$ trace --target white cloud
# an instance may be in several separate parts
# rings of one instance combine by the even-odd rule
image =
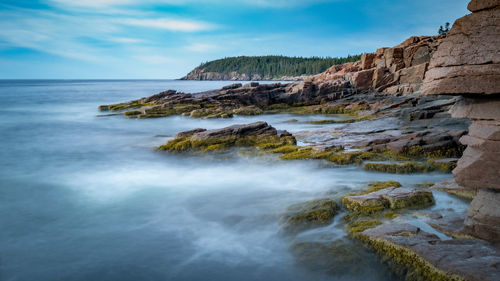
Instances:
[[[121,19],[116,22],[127,25],[145,27],[163,29],[173,31],[189,32],[193,32],[211,30],[217,27],[213,24],[204,22],[187,20],[167,19],[141,19],[129,18],[127,19]]]
[[[129,6],[149,4],[158,4],[183,5],[200,3],[207,4],[227,4],[228,0],[75,0],[45,0],[58,6],[66,7],[93,8],[107,8],[123,6]],[[268,8],[281,8],[303,6],[313,5],[314,4],[328,2],[336,2],[342,0],[233,0],[232,3],[244,4],[250,6],[256,6]]]
[[[333,0],[241,0],[247,4],[257,6],[273,8],[284,8],[288,7],[305,6],[325,2],[337,2],[338,0],[337,1]]]
[[[146,41],[144,40],[135,38],[121,37],[111,37],[107,39],[107,40],[112,42],[128,44],[140,43],[144,43]]]
[[[48,0],[48,2],[50,2],[60,6],[64,6],[68,7],[73,6],[79,7],[96,8],[101,8],[113,6],[116,6],[132,4],[140,2],[141,1],[133,0],[76,0],[78,1],[70,0]]]

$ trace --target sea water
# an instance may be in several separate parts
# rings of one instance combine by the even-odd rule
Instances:
[[[0,81],[0,242],[0,280],[121,280],[392,280],[392,276],[376,255],[346,236],[339,215],[331,225],[311,230],[294,237],[285,236],[280,230],[279,218],[288,205],[318,198],[338,198],[343,194],[365,188],[368,181],[397,180],[406,185],[437,181],[451,176],[440,174],[396,175],[368,172],[353,166],[337,167],[317,161],[278,161],[277,156],[230,153],[219,155],[192,156],[171,154],[155,151],[155,147],[162,144],[178,132],[195,128],[215,128],[264,120],[278,129],[293,132],[339,125],[313,125],[286,121],[291,119],[306,120],[326,119],[320,116],[267,115],[224,119],[198,119],[176,116],[153,119],[128,119],[122,116],[99,117],[98,106],[141,98],[169,89],[187,92],[198,92],[222,87],[232,82],[212,81],[141,80],[40,80]],[[438,193],[436,209],[465,208],[466,203]],[[349,253],[340,255],[327,250],[332,243],[350,248]]]

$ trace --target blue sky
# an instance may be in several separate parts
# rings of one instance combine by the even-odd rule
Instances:
[[[43,0],[0,0],[0,79],[70,79],[74,78],[91,79],[149,78],[154,79],[180,78],[202,62],[229,56],[246,55],[331,56],[343,56],[375,51],[379,47],[396,45],[411,35],[435,35],[439,26],[447,21],[451,22],[468,13],[466,9],[468,0],[256,0]]]

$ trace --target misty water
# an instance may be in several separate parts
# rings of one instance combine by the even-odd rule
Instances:
[[[195,92],[221,87],[231,82],[163,81],[0,81],[0,129],[1,133],[0,170],[0,280],[315,280],[394,280],[388,270],[373,253],[346,236],[340,215],[328,226],[306,231],[295,237],[283,236],[278,223],[280,214],[291,204],[318,198],[338,198],[343,194],[364,189],[369,181],[396,180],[407,186],[447,179],[450,175],[438,174],[396,175],[368,172],[353,166],[338,167],[319,161],[278,161],[277,156],[233,152],[222,154],[198,156],[177,155],[159,152],[153,149],[181,131],[196,128],[214,128],[263,120],[281,130],[295,131],[339,125],[310,125],[298,122],[286,122],[291,119],[306,120],[342,117],[336,116],[296,116],[285,114],[207,120],[176,116],[154,119],[127,119],[122,116],[97,117],[99,105],[125,101],[151,95],[167,89]],[[464,210],[467,203],[443,193],[435,192],[437,204],[433,209],[441,211]],[[409,213],[407,217],[412,223],[421,224],[417,215]],[[335,245],[348,251],[330,251],[328,245]]]

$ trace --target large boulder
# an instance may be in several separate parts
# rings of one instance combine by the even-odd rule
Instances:
[[[481,189],[476,196],[467,212],[467,217],[464,222],[465,228],[469,233],[477,237],[487,240],[498,242],[500,241],[500,236],[497,234],[500,233],[500,209],[498,205],[500,201],[500,192],[497,191]]]
[[[453,172],[456,182],[461,186],[471,189],[481,189],[478,194],[473,200],[467,213],[466,228],[471,234],[481,238],[496,241],[500,240],[500,208],[500,197],[498,193],[500,189],[500,39],[500,0],[472,0],[467,7],[472,13],[457,20],[431,60],[421,91],[426,94],[446,94],[466,96],[451,109],[452,117],[459,118],[467,118],[473,120],[468,134],[459,140],[467,147]]]
[[[457,20],[431,60],[422,90],[426,94],[470,94],[491,95],[500,93],[500,47],[500,6],[497,1],[476,1],[472,1],[470,5],[476,12],[461,18]]]
[[[500,0],[472,0],[468,5],[467,9],[468,8],[471,12],[477,12],[482,10],[496,8],[494,7],[500,6]]]

